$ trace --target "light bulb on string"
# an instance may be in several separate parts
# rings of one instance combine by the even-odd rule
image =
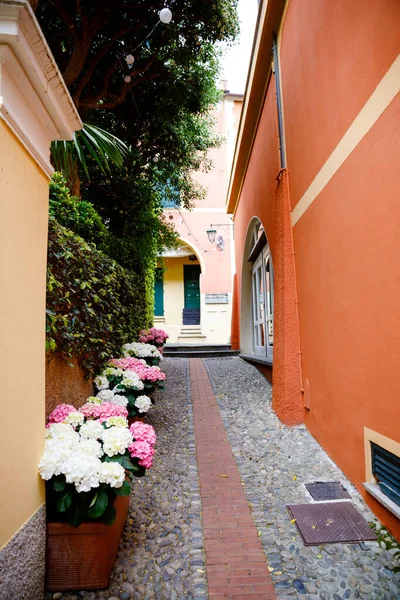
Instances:
[[[130,83],[131,81],[131,77],[129,75],[125,75],[127,76],[124,76],[124,79],[125,83]]]
[[[171,22],[172,18],[172,13],[170,9],[168,8],[162,8],[164,9],[160,10],[159,15],[160,21],[165,24],[169,24]]]
[[[135,59],[133,55],[132,54],[128,54],[125,58],[125,60],[128,65],[132,65],[134,63]]]

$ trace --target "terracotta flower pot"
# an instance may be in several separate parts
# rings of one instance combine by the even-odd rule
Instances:
[[[129,496],[117,496],[115,501],[116,519],[112,525],[106,525],[100,522],[83,523],[78,527],[73,527],[66,523],[48,522],[47,527],[46,570],[46,588],[51,591],[98,589],[107,588],[117,552],[129,505]]]

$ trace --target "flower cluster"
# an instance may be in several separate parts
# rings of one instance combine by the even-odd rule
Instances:
[[[147,330],[143,330],[140,332],[139,341],[143,343],[149,343],[154,345],[158,348],[163,347],[166,341],[169,337],[167,333],[162,330],[153,327]]]
[[[151,366],[158,365],[162,358],[162,355],[155,345],[144,343],[132,342],[134,343],[129,343],[122,346],[122,352],[124,357],[133,357],[146,360],[144,361]]]
[[[113,487],[117,488],[122,486],[125,480],[125,472],[123,466],[114,462],[112,483],[110,483],[108,463],[104,463],[101,459],[106,454],[112,457],[117,451],[121,454],[125,453],[128,447],[132,445],[133,436],[129,430],[116,427],[105,429],[100,425],[101,429],[97,426],[90,426],[89,423],[82,424],[83,432],[81,433],[75,430],[72,425],[65,423],[51,423],[47,431],[44,452],[39,464],[39,473],[44,480],[49,480],[55,476],[64,475],[66,483],[74,484],[77,492],[87,492],[103,483],[107,483]],[[127,432],[122,441],[111,443],[108,439],[113,436],[113,430]]]
[[[111,417],[119,416],[126,417],[128,416],[128,411],[125,407],[109,402],[105,402],[101,404],[96,404],[92,402],[88,402],[80,408],[80,412],[87,418],[93,418],[98,419],[100,423],[102,423]]]
[[[134,440],[128,448],[128,450],[132,458],[139,458],[139,465],[149,469],[152,465],[152,460],[155,452],[154,447],[156,440],[156,436],[153,426],[142,423],[136,422],[131,425],[130,430]]]
[[[122,369],[128,369],[125,372],[125,378],[127,372],[131,373],[133,372],[137,374],[139,378],[143,381],[153,382],[164,381],[166,377],[165,373],[162,372],[160,368],[156,366],[150,367],[145,364],[141,360],[133,358],[124,358],[120,359],[113,359],[109,362]]]

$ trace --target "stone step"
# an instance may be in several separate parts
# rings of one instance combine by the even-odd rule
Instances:
[[[164,347],[164,351],[163,355],[166,357],[198,357],[202,358],[211,357],[236,356],[240,351],[232,350],[230,345],[205,344],[191,343],[181,344],[168,344]]]

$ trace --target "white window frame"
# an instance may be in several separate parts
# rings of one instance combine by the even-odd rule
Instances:
[[[273,271],[270,251],[268,243],[261,251],[254,263],[252,271],[251,286],[251,313],[252,317],[251,322],[251,340],[252,350],[255,355],[273,359],[273,310],[274,302],[273,295],[274,291],[273,278]],[[266,275],[267,270],[266,267],[268,263],[270,276],[269,281],[269,291],[267,288],[268,281]]]

